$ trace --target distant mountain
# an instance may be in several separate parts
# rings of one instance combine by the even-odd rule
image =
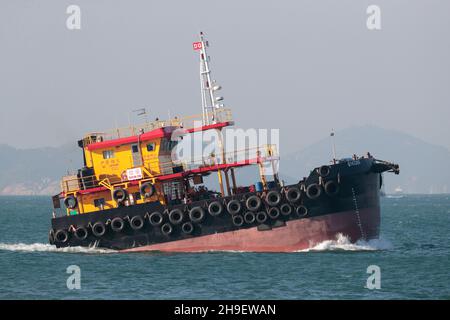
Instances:
[[[369,152],[376,158],[400,164],[400,175],[384,174],[386,193],[392,193],[395,188],[399,186],[407,193],[450,193],[450,171],[448,167],[450,163],[450,150],[444,147],[433,145],[407,134],[393,130],[388,130],[373,126],[366,125],[353,127],[336,132],[335,139],[337,154],[338,158],[350,157],[354,154],[363,155]],[[332,147],[331,138],[328,137],[301,150],[287,155],[281,158],[280,172],[289,179],[293,177],[300,178],[309,174],[308,170],[325,163],[332,158]]]
[[[350,157],[354,154],[363,155],[368,151],[377,158],[398,163],[400,167],[400,175],[385,174],[386,193],[392,193],[396,187],[401,187],[405,193],[450,193],[450,151],[443,147],[430,144],[407,134],[392,130],[388,130],[373,126],[357,126],[336,132],[335,139],[338,158]],[[59,190],[59,179],[69,170],[74,171],[82,165],[82,157],[81,150],[74,144],[59,147],[31,149],[23,150],[0,144],[0,194],[56,194]],[[332,157],[330,136],[301,150],[281,156],[280,167],[280,176],[288,183],[293,183],[308,175],[310,170],[316,167],[329,162]],[[255,183],[258,179],[258,169],[254,167],[237,169],[237,180],[239,185]],[[206,180],[216,186],[217,174],[213,174]]]
[[[12,194],[23,195],[56,194],[59,190],[59,180],[69,169],[73,170],[80,166],[82,161],[81,150],[76,144],[71,144],[53,148],[18,149],[5,145],[0,145],[0,195],[8,195]]]

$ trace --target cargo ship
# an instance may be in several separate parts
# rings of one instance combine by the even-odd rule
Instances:
[[[230,110],[223,105],[223,98],[217,95],[221,87],[211,78],[210,59],[207,53],[209,43],[201,32],[199,41],[193,43],[193,49],[199,54],[202,113],[194,116],[148,121],[141,125],[118,128],[105,132],[89,133],[77,142],[83,153],[84,166],[71,175],[63,176],[61,183],[61,192],[53,197],[53,213],[48,241],[58,247],[78,246],[107,248],[127,252],[152,251],[177,252],[234,251],[269,252],[296,252],[326,240],[334,240],[340,234],[347,236],[352,242],[377,238],[380,231],[380,190],[383,183],[382,172],[399,173],[399,165],[377,159],[370,154],[341,159],[335,157],[329,162],[310,169],[310,174],[293,184],[286,184],[279,178],[276,168],[280,159],[275,145],[266,144],[246,149],[241,157],[242,150],[226,150],[223,146],[223,131],[234,124]],[[200,156],[187,161],[176,158],[173,153],[185,137],[212,131],[218,136],[218,152]],[[248,166],[255,167],[256,183],[245,186],[238,185],[239,169]],[[205,181],[217,175],[217,191],[209,190]]]

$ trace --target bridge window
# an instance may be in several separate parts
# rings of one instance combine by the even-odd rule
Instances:
[[[103,198],[99,198],[101,199],[94,199],[94,206],[99,208],[103,208],[103,207],[105,204],[105,199]]]
[[[150,152],[154,151],[155,149],[155,143],[150,143],[148,144],[147,145],[147,151]]]
[[[103,159],[107,159],[114,158],[114,151],[112,150],[106,150],[104,151],[103,152]]]

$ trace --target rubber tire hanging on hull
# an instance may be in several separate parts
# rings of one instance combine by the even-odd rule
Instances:
[[[77,239],[81,241],[87,239],[88,235],[88,232],[86,228],[82,226],[77,228],[76,229],[74,233],[74,234]]]
[[[192,234],[194,230],[194,225],[190,222],[185,222],[181,227],[183,233],[186,234]]]
[[[278,206],[281,201],[281,194],[277,191],[273,190],[268,192],[265,199],[267,204],[270,206]]]
[[[137,231],[138,230],[142,229],[144,226],[144,220],[141,216],[137,215],[130,219],[130,226],[132,229]]]
[[[192,208],[189,213],[189,217],[192,222],[195,223],[200,223],[204,220],[205,216],[205,212],[204,212],[203,208],[197,206],[197,207]]]
[[[254,212],[258,210],[261,206],[262,203],[261,198],[255,195],[251,195],[246,201],[246,206],[249,211],[253,211]]]
[[[159,212],[156,211],[151,214],[150,214],[148,218],[151,225],[155,227],[157,227],[161,225],[163,223],[164,219],[163,215]]]
[[[67,231],[62,229],[61,230],[57,230],[54,237],[56,243],[57,242],[62,243],[66,243],[69,239],[69,235]]]
[[[120,232],[124,229],[125,225],[125,224],[122,218],[120,217],[116,217],[112,219],[110,225],[111,229],[115,232]]]
[[[320,197],[322,193],[322,189],[321,186],[315,183],[308,185],[306,192],[306,195],[312,200],[316,199]]]
[[[182,223],[184,217],[183,216],[183,212],[179,209],[175,209],[171,211],[170,210],[169,217],[169,221],[174,225],[178,225]]]
[[[168,236],[172,234],[173,232],[173,228],[171,224],[170,223],[166,223],[161,226],[161,233],[166,236]]]
[[[208,207],[208,212],[211,216],[216,217],[214,216],[219,216],[223,211],[223,206],[221,202],[217,201],[214,201],[210,203]]]
[[[300,200],[301,196],[301,192],[298,188],[294,187],[290,188],[286,191],[286,198],[289,202],[294,203],[298,202]]]
[[[228,203],[227,208],[228,212],[232,215],[236,214],[240,212],[242,207],[240,202],[237,200],[233,200]]]
[[[106,234],[106,228],[104,223],[102,222],[96,222],[91,228],[92,234],[97,237],[99,238]]]

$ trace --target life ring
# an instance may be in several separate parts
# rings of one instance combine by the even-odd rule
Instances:
[[[321,186],[315,183],[313,183],[308,186],[306,190],[306,195],[311,199],[315,199],[319,198],[322,192]]]
[[[171,224],[170,223],[166,223],[161,226],[161,233],[166,236],[168,236],[173,233],[173,228]]]
[[[125,225],[125,224],[122,218],[120,217],[116,217],[111,220],[111,229],[115,232],[120,232],[124,229]]]
[[[265,199],[267,203],[270,206],[277,206],[281,201],[281,194],[277,191],[273,190],[268,192]]]
[[[232,215],[236,214],[240,212],[242,207],[240,202],[237,200],[232,200],[227,204],[227,208],[228,212]]]
[[[203,208],[197,206],[197,207],[192,208],[189,213],[189,217],[192,222],[195,223],[201,223],[203,220],[205,216],[205,212],[204,212]]]
[[[289,204],[285,203],[280,206],[280,211],[283,216],[289,216],[292,212],[292,206]]]
[[[163,215],[159,212],[153,212],[149,217],[149,221],[152,226],[156,226],[156,227],[161,225],[163,221]]]
[[[218,201],[213,201],[215,202],[211,202],[208,207],[208,211],[211,216],[219,216],[223,211],[223,207],[222,203]]]
[[[175,209],[171,211],[170,210],[169,216],[169,220],[172,224],[176,225],[181,224],[181,223],[183,220],[183,212],[179,209]]]
[[[262,204],[261,198],[255,195],[251,195],[246,201],[246,206],[248,210],[253,211],[257,211],[261,206],[261,202]]]
[[[286,193],[286,198],[289,202],[294,203],[300,200],[301,196],[301,191],[296,187],[292,187],[288,189]]]
[[[263,211],[261,211],[256,214],[256,220],[257,222],[262,224],[262,223],[266,222],[267,218],[267,214]]]
[[[328,195],[333,196],[337,195],[339,192],[339,186],[334,180],[330,180],[325,183],[324,188],[325,191]]]
[[[124,189],[122,188],[118,188],[113,191],[113,199],[118,203],[120,203],[126,200],[128,196],[128,192]]]
[[[296,212],[299,217],[304,217],[308,215],[308,208],[306,206],[302,205],[301,205],[296,208]]]
[[[74,232],[75,237],[79,240],[85,240],[88,236],[88,231],[85,227],[81,226],[77,228],[76,228]]]
[[[249,211],[244,214],[244,220],[247,224],[251,224],[255,222],[255,214],[253,212]]]
[[[241,227],[244,223],[244,219],[241,215],[237,214],[235,214],[234,216],[233,214],[232,220],[233,224],[238,227]]]
[[[268,215],[271,219],[276,220],[280,215],[280,209],[277,207],[273,207],[268,210]]]
[[[68,195],[64,200],[64,204],[68,209],[72,209],[76,208],[76,207],[78,203],[77,198],[73,195]]]
[[[106,228],[104,223],[99,221],[95,223],[94,224],[91,228],[93,235],[97,237],[102,237],[106,232]]]
[[[185,234],[192,234],[192,233],[194,230],[194,225],[190,222],[185,222],[181,227],[182,232]]]
[[[140,188],[140,193],[143,198],[150,198],[155,193],[155,189],[154,185],[150,182],[146,182],[142,184]],[[145,190],[149,189],[148,190],[148,191]]]
[[[322,177],[327,177],[330,173],[331,169],[330,166],[326,165],[322,165],[324,166],[321,166],[318,170],[319,175]]]
[[[141,216],[137,215],[130,219],[130,227],[134,230],[139,230],[143,228],[144,224],[144,220]]]
[[[69,237],[69,235],[67,231],[62,229],[58,230],[57,230],[54,237],[56,242],[65,243],[68,241]]]

